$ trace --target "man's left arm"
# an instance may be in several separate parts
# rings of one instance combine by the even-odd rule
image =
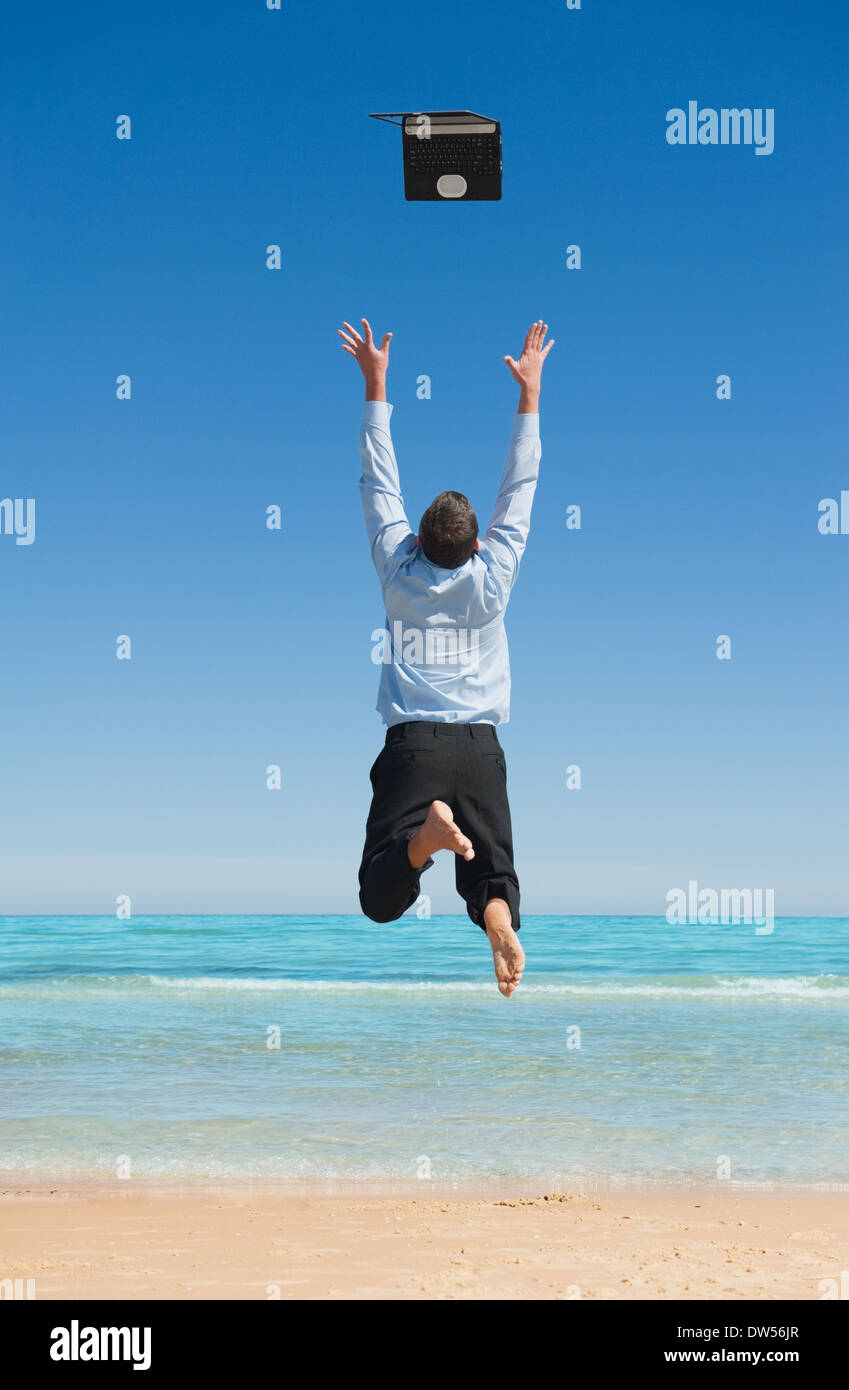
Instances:
[[[364,337],[346,322],[339,331],[343,348],[358,361],[364,376],[366,401],[359,438],[359,446],[363,469],[360,481],[360,492],[373,561],[382,583],[386,580],[391,560],[412,536],[404,508],[397,463],[390,431],[390,418],[393,407],[386,401],[386,379],[391,332],[385,335],[379,348],[375,345],[369,323],[363,318]]]
[[[398,469],[390,432],[390,418],[393,407],[385,402],[366,400],[359,440],[359,446],[363,469],[359,487],[372,558],[381,581],[386,580],[391,560],[412,534],[405,512],[400,487]]]

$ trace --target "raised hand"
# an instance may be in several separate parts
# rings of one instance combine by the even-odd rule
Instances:
[[[553,338],[543,347],[543,343],[549,326],[540,320],[529,327],[520,357],[517,361],[508,355],[503,358],[514,378],[524,390],[539,392],[542,366],[555,341]]]
[[[384,379],[388,368],[389,350],[392,333],[385,333],[379,348],[375,345],[370,324],[363,318],[364,337],[349,323],[343,321],[343,327],[338,330],[342,348],[356,359],[367,382]]]

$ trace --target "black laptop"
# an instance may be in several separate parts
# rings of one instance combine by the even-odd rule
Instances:
[[[377,119],[386,120],[401,126],[405,196],[410,201],[448,201],[497,200],[501,199],[502,155],[501,126],[499,122],[468,111],[370,113]]]

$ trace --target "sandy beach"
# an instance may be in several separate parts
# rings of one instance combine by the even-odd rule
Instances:
[[[822,1299],[821,1280],[837,1280],[849,1264],[849,1194],[680,1190],[528,1195],[298,1195],[268,1188],[119,1189],[57,1183],[43,1186],[5,1185],[0,1193],[0,1277],[35,1281],[30,1288],[39,1300],[114,1298],[169,1299],[719,1299]]]

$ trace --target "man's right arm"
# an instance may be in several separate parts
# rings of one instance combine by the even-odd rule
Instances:
[[[514,583],[526,544],[530,526],[531,510],[538,477],[541,449],[538,414],[525,412],[514,415],[511,439],[493,514],[482,547],[506,574],[508,586]]]
[[[539,404],[542,366],[555,340],[543,346],[548,325],[538,321],[529,328],[519,361],[508,356],[504,358],[520,388],[519,406],[513,421],[513,431],[494,511],[482,548],[506,575],[509,589],[515,580],[528,537],[532,504],[537,481],[541,451],[539,432]]]

